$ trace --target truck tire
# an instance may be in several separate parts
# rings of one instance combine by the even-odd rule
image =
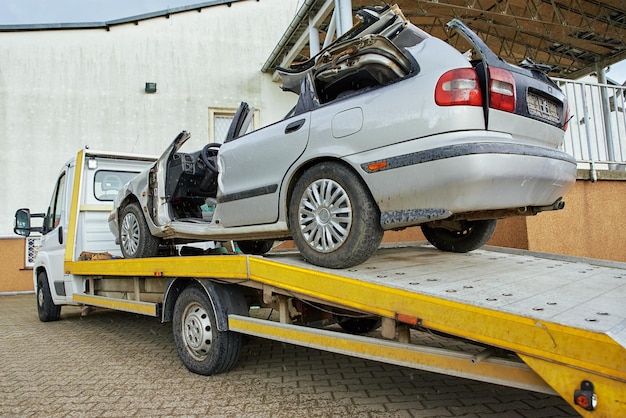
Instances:
[[[159,247],[159,238],[155,237],[151,234],[140,207],[138,203],[130,203],[121,209],[120,224],[120,246],[124,258],[136,258],[153,257],[158,255]]]
[[[214,311],[214,306],[204,289],[198,285],[191,285],[182,291],[175,303],[173,317],[173,333],[176,346],[182,362],[189,371],[202,375],[212,375],[226,371],[234,367],[238,359],[241,348],[242,340],[241,334],[230,331],[219,331]]]
[[[255,241],[237,241],[237,244],[240,250],[245,254],[257,255],[261,255],[265,254],[271,250],[274,244],[274,240],[257,240]]]
[[[426,225],[421,226],[422,231],[427,240],[434,246],[442,251],[464,253],[480,248],[489,240],[495,231],[497,220],[493,219],[492,220],[462,221],[462,229],[458,230],[452,230],[441,228],[433,228]]]
[[[54,304],[48,282],[46,271],[40,271],[37,276],[37,308],[40,321],[45,322],[50,322],[58,320],[60,318],[61,306]]]
[[[322,162],[305,171],[296,184],[290,200],[288,217],[291,234],[298,249],[305,259],[315,265],[331,268],[346,268],[365,262],[378,248],[383,236],[379,210],[360,178],[351,170],[336,162]]]

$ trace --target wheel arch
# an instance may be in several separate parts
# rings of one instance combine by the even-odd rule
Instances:
[[[300,166],[290,175],[289,182],[285,190],[286,197],[282,203],[282,207],[287,225],[289,228],[289,218],[288,216],[289,206],[296,183],[305,171],[318,164],[329,162],[337,163],[341,165],[345,168],[353,172],[359,180],[364,188],[370,196],[378,208],[378,204],[374,199],[368,186],[359,172],[351,165],[341,158],[329,156],[325,156],[309,160]]]
[[[176,278],[168,281],[165,288],[162,311],[162,322],[169,322],[173,320],[174,307],[179,296],[185,289],[191,286],[198,286],[203,289],[210,301],[216,319],[217,325],[219,331],[228,331],[228,313],[248,316],[248,305],[242,291],[238,286],[231,284],[217,283],[210,279],[188,278]]]
[[[121,223],[121,214],[123,209],[128,205],[136,203],[139,207],[149,229],[153,236],[160,237],[162,232],[160,228],[155,224],[152,218],[146,211],[139,198],[133,193],[129,193],[120,203],[117,209],[118,214],[118,223]],[[121,230],[121,225],[118,225],[119,230]]]

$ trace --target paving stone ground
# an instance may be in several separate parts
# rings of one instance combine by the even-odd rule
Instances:
[[[561,397],[541,394],[364,360],[252,337],[246,339],[238,364],[231,372],[209,377],[196,375],[187,371],[178,358],[172,337],[171,324],[161,324],[158,319],[111,311],[98,311],[81,318],[79,308],[64,307],[59,322],[41,323],[36,316],[35,295],[0,296],[0,417],[146,417],[151,416],[282,417],[495,417],[529,418],[578,416]]]

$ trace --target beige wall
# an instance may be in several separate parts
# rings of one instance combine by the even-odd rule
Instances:
[[[594,182],[580,178],[564,199],[566,203],[565,209],[553,212],[545,212],[533,217],[519,217],[500,220],[493,237],[487,244],[490,245],[575,256],[626,262],[626,226],[621,219],[626,207],[626,179],[602,180]],[[384,241],[417,241],[425,239],[418,227],[397,232],[387,233]]]
[[[32,277],[33,272],[29,269],[25,269],[25,239],[21,238],[6,238],[0,240],[0,293],[18,292],[29,291],[33,291],[33,281]]]
[[[625,236],[626,228],[622,219],[626,205],[626,181],[610,180],[594,182],[579,180],[574,187],[565,198],[566,206],[563,211],[543,214],[527,220],[529,250],[538,251],[626,262],[626,245]]]

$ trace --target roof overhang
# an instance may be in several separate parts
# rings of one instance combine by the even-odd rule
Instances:
[[[460,19],[481,37],[492,50],[511,63],[518,63],[527,57],[538,63],[550,65],[553,69],[550,76],[576,79],[618,62],[626,58],[626,11],[623,0],[460,0],[445,1],[397,0],[398,5],[413,24],[439,38],[448,39],[446,23],[454,18]],[[286,66],[310,58],[309,32],[312,27],[316,29],[321,42],[329,32],[335,0],[306,0],[263,67],[263,71],[272,71],[278,66]],[[367,0],[352,0],[353,12],[365,6],[380,5],[381,1]]]

